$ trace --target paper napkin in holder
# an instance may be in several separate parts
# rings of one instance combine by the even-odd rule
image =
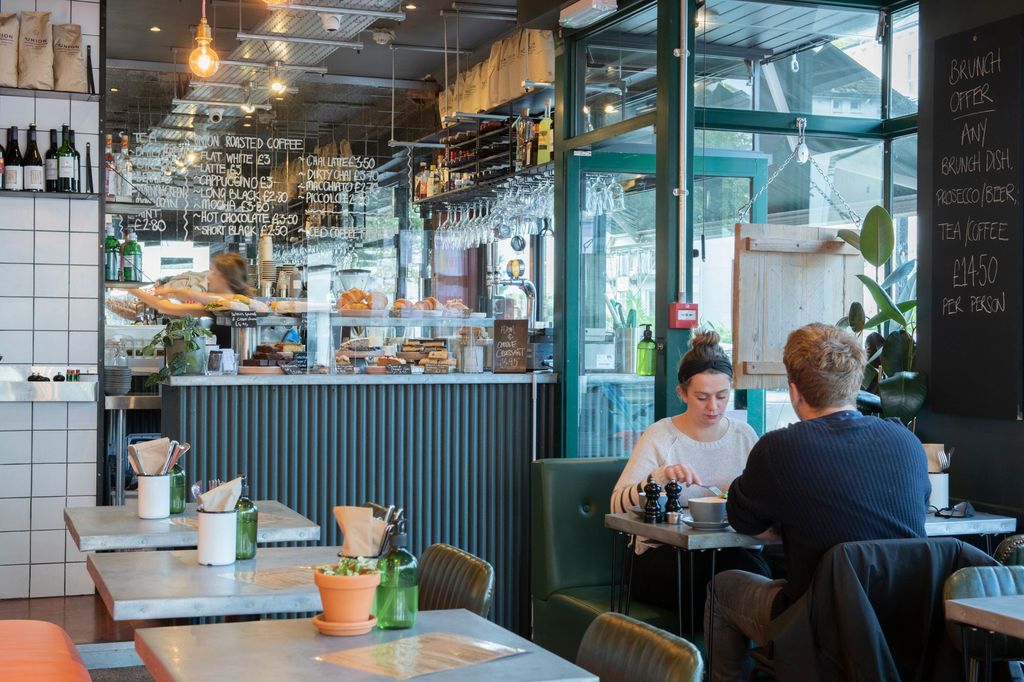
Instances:
[[[242,477],[238,477],[202,494],[203,511],[208,512],[223,512],[233,510],[241,494]]]
[[[165,437],[158,439],[134,444],[135,449],[138,454],[139,462],[143,474],[148,475],[155,475],[159,474],[168,456],[168,452],[170,444],[170,439]]]
[[[333,511],[343,535],[342,556],[351,557],[377,557],[381,538],[376,533],[376,526],[372,510],[366,507],[344,506],[335,506]]]

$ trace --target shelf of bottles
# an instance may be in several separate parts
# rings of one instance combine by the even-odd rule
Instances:
[[[4,144],[0,145],[0,189],[4,195],[31,196],[45,195],[49,197],[85,200],[98,198],[87,179],[82,176],[81,155],[75,145],[75,132],[67,125],[62,126],[59,144],[57,129],[49,130],[49,147],[44,155],[40,151],[36,125],[29,125],[26,148],[23,154],[19,144],[19,126],[9,126]],[[91,166],[90,158],[91,152],[87,145],[87,166]]]
[[[438,140],[446,146],[428,163],[421,162],[415,185],[415,204],[424,204],[457,201],[490,195],[496,185],[513,176],[546,167],[551,163],[553,150],[553,136],[551,112],[546,108],[542,115],[532,116],[524,109],[519,116],[500,119],[490,117],[477,121],[470,129],[463,125],[450,129]]]

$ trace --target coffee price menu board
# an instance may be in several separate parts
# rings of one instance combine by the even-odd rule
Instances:
[[[124,217],[120,225],[139,234],[142,239],[158,238],[209,241],[231,238],[238,241],[252,241],[262,235],[269,235],[277,241],[300,234],[307,239],[346,237],[354,218],[366,209],[367,195],[379,187],[375,158],[360,156],[324,156],[316,150],[309,152],[303,138],[268,138],[240,135],[188,135],[182,147],[169,146],[155,167],[135,168],[135,182],[155,207],[137,216]],[[189,168],[184,174],[175,171],[183,157],[189,157]],[[149,138],[143,134],[138,141],[144,145]]]
[[[1024,17],[1016,17],[937,40],[935,46],[933,166],[934,193],[932,197],[933,223],[921,227],[932,231],[933,261],[930,297],[933,308],[933,360],[929,378],[929,403],[932,410],[943,413],[1005,419],[1021,419],[1022,391],[1021,325],[1022,321],[1022,190],[1024,186],[1022,150],[1022,44],[1024,40]]]

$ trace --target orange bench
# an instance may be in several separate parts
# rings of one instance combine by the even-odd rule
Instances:
[[[73,642],[64,630],[57,625],[48,622],[29,620],[0,620],[0,680],[7,682],[90,682],[90,676]]]

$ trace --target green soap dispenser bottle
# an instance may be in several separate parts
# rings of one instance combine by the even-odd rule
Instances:
[[[376,614],[378,627],[382,629],[406,629],[415,625],[418,611],[418,592],[419,572],[416,558],[405,549],[407,542],[407,534],[403,523],[398,532],[392,539],[390,549],[377,563],[382,577],[376,593]]]
[[[637,347],[637,355],[636,372],[638,376],[654,376],[656,368],[656,344],[653,339],[650,324],[644,324],[645,329],[643,337]]]

